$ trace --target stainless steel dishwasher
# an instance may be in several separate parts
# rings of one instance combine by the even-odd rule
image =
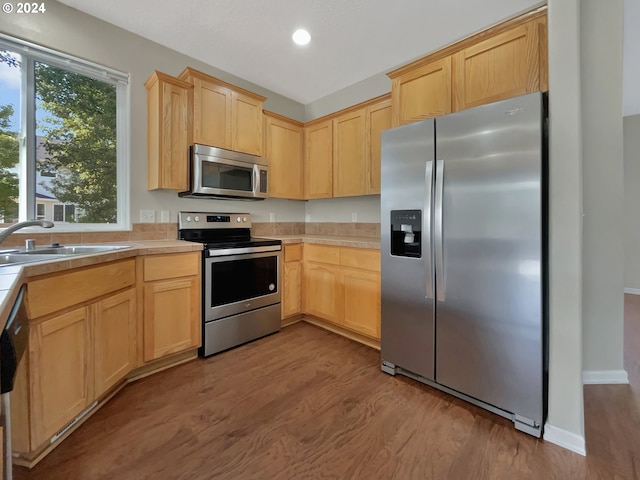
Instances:
[[[5,327],[0,337],[0,391],[1,402],[0,423],[3,427],[3,455],[4,467],[3,480],[12,480],[12,475],[11,419],[10,414],[10,393],[13,389],[17,368],[28,346],[29,328],[25,305],[25,298],[26,286],[23,285],[20,289],[10,313]]]

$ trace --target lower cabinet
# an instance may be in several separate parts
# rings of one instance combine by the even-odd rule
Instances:
[[[305,246],[304,283],[305,313],[315,316],[344,328],[377,340],[380,340],[380,252],[376,250],[310,244]]]
[[[283,245],[284,252],[282,268],[283,270],[282,291],[281,308],[281,318],[284,319],[302,313],[303,277],[303,264],[302,260],[303,254],[303,244]]]
[[[200,301],[201,297],[200,270],[201,251],[175,254],[146,256],[140,259],[143,264],[143,349],[143,361],[148,362],[172,354],[199,347],[201,343],[201,332],[202,326]]]
[[[24,383],[28,391],[16,393],[26,395],[28,407],[27,418],[30,431],[25,431],[24,418],[16,422],[15,429],[20,439],[16,442],[15,449],[34,450],[48,441],[108,390],[124,379],[133,368],[135,355],[135,324],[136,320],[135,289],[131,288],[94,303],[43,319],[31,326],[29,352],[25,359],[27,363],[28,381]],[[27,405],[17,405],[13,402],[20,419],[20,409],[27,408]]]

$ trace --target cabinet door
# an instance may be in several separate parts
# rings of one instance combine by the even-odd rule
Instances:
[[[305,128],[305,167],[304,165],[306,198],[310,199],[317,198],[331,198],[333,194],[332,177],[333,179],[333,139],[332,120],[328,120]]]
[[[238,151],[255,155],[262,156],[263,134],[263,124],[262,101],[247,95],[233,91],[232,96],[232,149]]]
[[[119,382],[134,368],[135,358],[135,330],[136,324],[135,289],[131,289],[112,296],[97,303],[93,320],[94,343],[95,379],[95,397],[97,398]]]
[[[148,120],[148,190],[164,188],[178,190],[186,190],[188,186],[188,153],[189,105],[191,101],[192,89],[191,85],[158,72],[154,72],[147,82]]]
[[[304,194],[303,187],[303,130],[301,125],[265,114],[266,144],[266,156],[269,161],[269,196],[279,198],[302,199]]]
[[[282,319],[302,312],[302,292],[303,270],[302,262],[284,262],[284,268],[283,293],[281,313]]]
[[[419,67],[400,75],[392,80],[392,122],[394,127],[426,119],[451,113],[451,57],[447,57]]]
[[[380,295],[380,274],[346,269],[344,269],[341,277],[344,297],[344,311],[343,324],[345,327],[374,338],[380,339],[380,308],[381,304]]]
[[[232,128],[231,118],[232,106],[232,91],[228,88],[196,76],[192,79],[194,87],[193,110],[193,143],[197,143],[231,150],[232,142],[231,136]]]
[[[366,109],[361,109],[338,116],[333,121],[333,197],[365,195],[366,191],[366,146],[365,137]]]
[[[200,346],[201,332],[200,299],[200,286],[199,277],[187,277],[182,278],[144,283],[144,317],[143,335],[144,339],[143,354],[144,361],[150,361],[164,356]]]
[[[322,264],[306,263],[304,266],[304,274],[305,282],[304,286],[305,296],[305,312],[335,323],[341,323],[341,317],[340,272],[340,268]]]
[[[35,449],[64,427],[88,406],[93,398],[93,366],[91,360],[88,309],[83,307],[49,319],[34,326],[30,332],[29,371],[32,399],[32,431],[31,448]]]
[[[521,95],[539,90],[540,79],[539,72],[539,26],[537,21],[531,21],[477,43],[459,52],[454,55],[454,107],[456,111]]]
[[[381,176],[380,170],[381,160],[381,132],[390,128],[392,124],[391,99],[386,99],[368,107],[367,112],[368,117],[367,126],[367,147],[368,149],[366,157],[367,162],[366,169],[367,173],[366,178],[366,194],[380,194]]]

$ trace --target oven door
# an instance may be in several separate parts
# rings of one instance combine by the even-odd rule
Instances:
[[[271,252],[236,254],[204,257],[204,306],[203,313],[205,322],[211,321],[232,315],[279,303],[281,299],[279,266],[280,258],[280,250]]]

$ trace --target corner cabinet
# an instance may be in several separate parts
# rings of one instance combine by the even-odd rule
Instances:
[[[230,84],[192,68],[188,67],[179,75],[180,79],[193,86],[193,95],[190,107],[193,114],[193,124],[189,136],[189,143],[197,143],[262,156],[263,152],[263,118],[262,107],[265,97],[253,93]]]
[[[201,251],[184,253],[138,257],[138,263],[142,279],[143,310],[142,333],[143,342],[142,349],[142,362],[149,362],[172,354],[199,347],[201,343],[202,320],[201,315]]]
[[[366,140],[367,153],[366,154],[366,194],[379,194],[381,190],[381,132],[392,127],[392,107],[389,95],[385,95],[367,107]]]
[[[380,337],[380,251],[367,249],[308,244],[304,249],[304,300],[305,312],[347,330],[377,341]]]
[[[19,367],[12,397],[13,450],[28,459],[65,433],[69,424],[92,407],[95,402],[123,382],[134,366],[136,344],[135,339],[136,318],[135,263],[132,258],[54,275],[46,275],[28,280],[27,288],[27,309],[30,323],[29,348]]]
[[[265,155],[269,162],[269,184],[268,188],[270,197],[293,199],[304,199],[303,143],[304,137],[302,123],[281,116],[265,110],[264,114],[265,126]]]
[[[362,195],[366,193],[366,131],[367,115],[366,108],[360,108],[340,115],[333,119],[333,196],[338,197]]]
[[[193,92],[192,86],[188,83],[155,70],[145,83],[147,91],[147,129],[148,175],[148,189],[171,189],[181,191],[188,189],[188,156],[190,140],[188,134],[191,124],[190,106],[192,102]]]

